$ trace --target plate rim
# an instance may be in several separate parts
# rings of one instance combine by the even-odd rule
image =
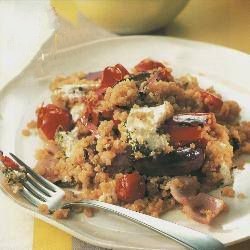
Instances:
[[[196,44],[202,46],[207,46],[225,50],[226,51],[236,54],[239,54],[249,60],[249,64],[250,62],[250,52],[249,54],[246,52],[218,44],[214,44],[209,42],[195,40],[170,36],[158,35],[160,36],[152,35],[128,35],[124,36],[114,36],[102,38],[87,42],[80,43],[76,45],[70,46],[66,48],[62,48],[52,53],[51,52],[47,53],[43,53],[43,57],[39,56],[42,52],[43,48],[43,45],[37,52],[27,65],[24,67],[22,71],[13,77],[13,78],[6,82],[1,84],[0,88],[0,92],[2,92],[6,86],[17,80],[20,77],[27,72],[32,63],[37,63],[40,61],[44,60],[44,58],[54,56],[58,54],[61,54],[80,49],[84,47],[93,45],[99,43],[111,41],[116,40],[129,40],[146,38],[153,39],[168,39],[183,42]]]

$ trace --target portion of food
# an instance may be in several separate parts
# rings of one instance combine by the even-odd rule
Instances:
[[[0,169],[2,172],[4,174],[6,183],[11,187],[13,193],[16,193],[23,188],[22,183],[26,180],[27,176],[27,173],[26,173],[24,168],[15,163],[12,159],[8,157],[3,155],[3,152],[0,151]]]
[[[187,215],[198,222],[209,224],[226,208],[225,202],[221,199],[213,197],[207,194],[211,190],[232,184],[232,171],[240,155],[244,153],[250,153],[250,122],[240,122],[240,107],[236,102],[223,100],[213,89],[202,89],[195,78],[188,75],[180,78],[175,78],[170,68],[161,62],[145,59],[135,66],[130,72],[120,64],[107,67],[103,71],[86,74],[81,73],[66,77],[58,77],[50,85],[52,103],[38,107],[37,112],[37,128],[45,146],[36,152],[37,163],[35,167],[36,171],[44,177],[60,186],[74,188],[77,193],[78,199],[94,199],[122,206],[140,212],[155,216],[159,216],[179,204]],[[18,172],[15,166],[1,156],[4,167]]]

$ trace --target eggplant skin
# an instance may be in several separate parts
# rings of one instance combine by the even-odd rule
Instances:
[[[133,160],[130,153],[128,152],[124,154],[117,155],[112,163],[112,165],[106,168],[106,172],[113,173],[111,174],[117,173],[124,172],[132,167],[140,173],[140,174],[148,176],[172,176],[183,175],[188,174],[196,170],[200,169],[204,162],[205,158],[204,152],[201,147],[193,148],[187,147],[179,148],[172,152],[168,154],[161,154],[154,157],[147,157],[137,160]]]
[[[107,166],[104,168],[104,172],[106,172],[110,174],[123,173],[129,172],[128,171],[130,168],[131,170],[132,163],[130,157],[131,153],[129,152],[124,152],[126,153],[118,154],[112,161],[112,162],[111,166]]]
[[[200,169],[204,162],[205,158],[204,152],[202,148],[194,148],[196,149],[185,147],[187,148],[180,148],[168,154],[161,154],[156,157],[150,157],[141,159],[134,162],[133,167],[141,174],[149,176],[172,176],[183,175],[188,174],[196,170]]]

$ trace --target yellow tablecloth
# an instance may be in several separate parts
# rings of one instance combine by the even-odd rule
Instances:
[[[240,50],[245,52],[250,53],[250,0],[191,0],[190,2],[184,10],[176,19],[176,20],[163,30],[155,33],[157,34],[162,34],[190,39],[203,41],[222,45]],[[34,232],[33,249],[36,250],[72,250],[72,237],[65,233],[39,220],[35,220],[34,227]],[[56,4],[55,6],[59,14],[75,22],[75,17],[76,9],[71,4],[70,8],[66,1],[61,1],[62,4]],[[228,249],[233,250],[246,250],[250,249],[250,240],[228,247]]]
[[[225,46],[240,50],[244,52],[250,53],[250,0],[191,0],[190,2],[180,15],[176,18],[174,22],[165,29],[165,34],[178,37],[208,42]]]

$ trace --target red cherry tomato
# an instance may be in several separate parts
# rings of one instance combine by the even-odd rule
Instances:
[[[126,68],[122,65],[120,64],[116,64],[115,67],[119,69],[122,74],[122,79],[127,75],[129,75],[129,73]]]
[[[159,68],[159,67],[164,68],[166,67],[161,63],[160,62],[149,59],[145,59],[140,62],[134,67],[137,72],[142,72],[151,70]]]
[[[163,127],[164,131],[170,135],[170,139],[172,144],[176,146],[181,146],[194,142],[198,142],[202,140],[201,133],[202,132],[201,127],[197,126],[200,124],[191,124],[185,125],[182,120],[186,121],[190,121],[184,117],[186,115],[180,116],[182,115],[175,115],[173,119],[178,120],[177,122],[173,120],[170,121],[166,123]],[[183,118],[181,121],[180,117]]]
[[[127,203],[131,203],[138,199],[140,199],[144,197],[146,188],[144,179],[136,172],[130,174],[126,174],[119,178],[116,182],[116,193],[119,200]]]
[[[117,82],[121,80],[127,75],[129,75],[129,73],[121,64],[117,64],[114,66],[106,67],[103,72],[102,75],[101,81],[101,85],[100,87],[96,92],[98,95],[104,93],[108,87],[113,87]]]
[[[194,142],[199,141],[201,138],[201,130],[199,127],[195,127],[191,126],[192,127],[173,126],[175,127],[170,128],[168,132],[169,133],[171,142],[175,145],[183,145]]]
[[[58,128],[60,128],[63,130],[68,131],[71,127],[72,123],[72,119],[70,113],[66,110],[60,108],[53,104],[48,104],[47,106],[43,107],[43,106],[38,109],[37,114],[37,126],[44,134],[47,138],[48,139],[54,139],[54,136]]]
[[[204,104],[208,109],[210,111],[219,111],[221,108],[223,104],[223,101],[221,99],[214,95],[210,93],[205,91],[201,91],[200,94],[201,92],[201,97]]]
[[[18,170],[19,168],[18,164],[17,164],[10,158],[6,156],[0,156],[0,162],[1,160],[3,164],[8,168],[10,168],[14,170]]]

